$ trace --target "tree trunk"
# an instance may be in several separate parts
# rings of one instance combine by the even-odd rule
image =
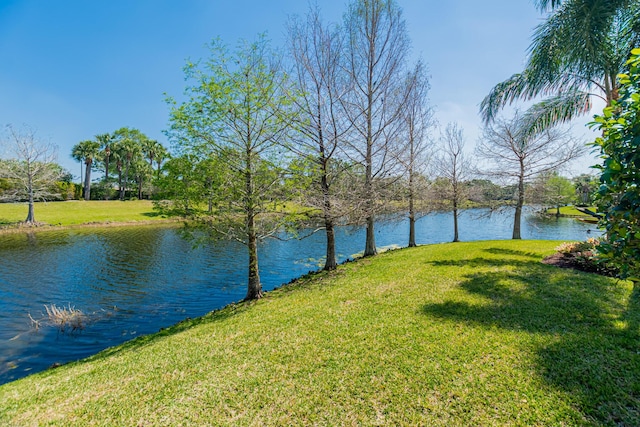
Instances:
[[[366,239],[365,248],[363,256],[366,257],[376,255],[377,251],[375,242],[374,219],[373,206],[374,208],[373,179],[373,132],[372,111],[374,103],[373,96],[373,68],[370,66],[368,70],[368,86],[366,112],[367,119],[366,130],[367,133],[366,138],[365,171],[365,191],[367,215],[366,222]]]
[[[109,159],[110,155],[106,153],[105,158],[105,182],[108,182],[109,176]]]
[[[326,258],[325,265],[323,269],[327,271],[335,270],[337,267],[336,255],[335,246],[335,231],[333,222],[331,219],[325,218],[325,228],[327,241],[326,248]]]
[[[84,199],[88,201],[89,199],[90,201],[90,185],[91,165],[92,161],[86,161],[85,164],[85,172],[84,193]]]
[[[118,182],[119,194],[119,198],[120,200],[124,200],[124,189],[122,179],[122,165],[119,165],[118,169]]]
[[[327,174],[327,160],[324,156],[324,147],[321,145],[321,166],[322,170],[321,185],[323,196],[323,212],[325,225],[326,239],[326,258],[325,265],[323,269],[327,271],[335,270],[337,266],[335,246],[335,233],[330,195],[329,182]],[[319,135],[322,135],[321,130]]]
[[[454,237],[453,242],[459,242],[458,223],[458,213],[457,204],[454,200],[453,212],[454,228]]]
[[[372,256],[377,254],[375,239],[374,222],[374,215],[369,215],[366,220],[366,241],[365,250],[363,256],[365,257]]]
[[[367,158],[366,175],[365,179],[366,207],[367,211],[366,226],[366,239],[363,257],[373,256],[377,254],[377,251],[375,241],[374,220],[373,207],[375,201],[373,199],[372,176],[371,151],[371,146],[369,145],[367,149],[368,153]]]
[[[518,198],[516,207],[515,211],[513,231],[512,239],[521,239],[521,223],[522,211],[524,203],[524,167],[521,161],[521,173],[519,178],[518,189]]]
[[[415,236],[415,215],[412,211],[409,215],[409,240],[408,247],[415,247],[417,246]]]
[[[248,252],[249,256],[248,275],[248,286],[245,300],[251,300],[260,298],[263,296],[259,273],[257,246],[257,237],[255,219],[256,215],[254,201],[255,190],[254,186],[252,170],[252,157],[253,153],[250,148],[247,148],[245,169],[246,213],[246,223]]]
[[[260,298],[263,296],[259,273],[257,246],[257,238],[255,224],[255,215],[253,207],[249,207],[247,214],[247,242],[249,258],[248,275],[248,286],[245,300],[251,300]],[[247,177],[247,185],[250,186],[251,177]]]
[[[415,230],[415,217],[414,200],[413,177],[413,173],[414,172],[410,171],[409,176],[409,238],[408,247],[416,247]],[[413,146],[412,148],[412,157],[413,155]]]
[[[37,222],[35,221],[34,208],[34,202],[33,193],[30,188],[29,194],[28,207],[28,214],[25,220],[25,222],[31,224]],[[31,182],[31,179],[28,180]]]
[[[249,223],[251,223],[248,235],[249,269],[248,274],[248,288],[245,300],[251,300],[260,298],[263,296],[259,273],[257,247],[257,239],[255,231],[255,225],[252,218]]]
[[[124,183],[123,187],[121,191],[120,200],[124,200],[126,193],[126,189],[128,185],[129,177],[130,160],[129,158],[125,166]]]

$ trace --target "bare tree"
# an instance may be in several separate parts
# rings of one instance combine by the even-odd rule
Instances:
[[[344,102],[346,115],[352,126],[353,131],[346,152],[350,159],[361,167],[364,173],[362,196],[362,211],[366,226],[366,239],[364,257],[377,254],[374,230],[375,215],[379,210],[379,203],[382,199],[377,193],[376,185],[386,181],[398,164],[391,161],[398,156],[393,153],[393,144],[397,143],[402,123],[402,113],[406,96],[403,75],[410,44],[401,10],[394,0],[353,0],[349,6],[344,21],[345,30],[348,37],[346,69],[350,83],[350,91]]]
[[[336,26],[325,26],[322,21],[319,10],[316,5],[310,9],[305,20],[291,19],[288,27],[290,52],[294,61],[294,67],[296,82],[300,90],[300,95],[296,100],[296,105],[301,113],[298,127],[300,134],[292,148],[297,154],[310,159],[312,181],[310,186],[304,186],[308,191],[304,192],[305,203],[321,210],[327,240],[325,270],[332,270],[337,267],[335,243],[335,225],[338,218],[344,216],[347,208],[345,201],[349,197],[337,191],[347,188],[342,186],[334,186],[334,181],[342,175],[344,163],[337,161],[339,145],[350,127],[341,111],[341,101],[347,91],[340,63],[344,46],[344,33]]]
[[[557,128],[551,128],[533,135],[529,131],[528,121],[516,112],[511,119],[500,118],[485,127],[482,137],[475,148],[478,158],[486,160],[489,167],[483,172],[489,176],[504,180],[510,183],[517,183],[517,196],[512,239],[521,239],[521,223],[522,211],[525,200],[525,183],[543,173],[552,171],[580,156],[585,152],[585,145],[571,136],[569,130],[561,130]]]
[[[63,169],[55,163],[56,159],[56,148],[53,144],[44,142],[37,138],[35,131],[26,125],[21,130],[9,125],[6,130],[6,134],[2,142],[9,154],[9,160],[0,163],[0,177],[8,179],[12,183],[12,188],[3,193],[3,198],[16,201],[23,200],[28,200],[28,214],[24,222],[31,224],[35,223],[34,206],[34,201],[44,201],[57,195],[54,189],[54,185],[64,174]]]
[[[408,247],[416,247],[415,228],[416,217],[419,211],[424,212],[424,208],[420,209],[416,206],[421,191],[419,184],[426,182],[420,178],[426,167],[431,151],[428,146],[427,132],[429,127],[433,125],[433,111],[428,105],[427,95],[429,88],[429,84],[424,65],[420,60],[412,71],[408,72],[406,80],[408,94],[403,115],[405,127],[403,136],[406,140],[406,146],[400,158],[405,170],[408,181],[407,185],[409,212],[409,238]]]
[[[464,151],[465,143],[463,129],[454,122],[449,122],[440,136],[440,152],[436,159],[435,164],[436,173],[446,181],[446,185],[437,196],[450,202],[453,215],[454,225],[454,235],[453,242],[459,242],[458,215],[461,204],[466,200],[468,193],[463,183],[465,180],[469,179],[473,169],[473,161],[466,156]]]

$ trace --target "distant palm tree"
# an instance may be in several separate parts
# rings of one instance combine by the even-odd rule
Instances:
[[[157,166],[156,175],[156,179],[160,179],[161,168],[164,161],[170,158],[170,155],[168,151],[162,144],[158,143],[158,146],[156,147],[155,156],[155,161]]]
[[[95,136],[96,141],[98,141],[102,150],[102,159],[105,165],[105,182],[108,182],[109,178],[109,164],[111,153],[111,144],[114,138],[112,134],[106,133],[102,134],[99,134]]]
[[[153,167],[153,162],[155,158],[158,147],[161,146],[158,141],[147,138],[145,138],[141,141],[142,151],[146,157],[149,161],[149,165]]]
[[[536,0],[539,9],[550,11],[548,18],[536,28],[530,48],[528,61],[524,70],[494,87],[481,103],[480,111],[486,123],[491,122],[503,107],[517,100],[527,101],[540,97],[547,97],[531,107],[526,113],[529,130],[533,133],[573,119],[590,111],[594,97],[601,98],[608,105],[619,96],[616,75],[622,72],[631,49],[640,41],[639,34],[640,0]]]
[[[77,161],[84,162],[85,168],[84,189],[83,191],[85,200],[90,200],[91,171],[93,162],[99,155],[100,144],[96,141],[87,140],[77,143],[72,149],[72,157]]]

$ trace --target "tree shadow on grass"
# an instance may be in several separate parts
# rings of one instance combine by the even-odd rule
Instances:
[[[538,368],[542,377],[551,385],[572,395],[579,403],[579,409],[588,420],[597,424],[633,426],[640,425],[640,292],[637,288],[629,298],[626,288],[614,280],[596,275],[555,268],[541,264],[538,256],[517,251],[488,249],[486,253],[511,256],[507,258],[482,257],[456,262],[434,262],[433,265],[470,266],[475,270],[459,286],[471,295],[480,296],[487,304],[470,303],[460,299],[425,305],[422,310],[428,316],[485,326],[549,335],[548,344],[537,349]]]
[[[162,212],[158,210],[153,210],[155,211],[143,212],[142,215],[143,216],[155,218],[153,217],[165,217],[168,215],[164,212]]]

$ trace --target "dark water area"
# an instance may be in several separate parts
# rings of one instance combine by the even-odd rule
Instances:
[[[86,357],[140,335],[152,333],[189,317],[196,317],[242,299],[246,292],[247,256],[245,247],[237,242],[218,241],[194,248],[191,242],[183,239],[178,228],[163,226],[77,229],[0,236],[0,384],[43,370],[55,363],[63,363]],[[270,290],[312,270],[322,268],[325,249],[325,233],[319,232],[304,240],[267,240],[259,246],[260,271],[264,289]],[[581,240],[600,233],[593,226],[569,219],[541,218],[529,214],[523,222],[522,234],[525,239]],[[460,217],[460,240],[510,239],[512,226],[512,213],[505,213],[482,216],[483,210],[471,210]],[[34,327],[30,317],[41,320],[46,313],[45,305],[61,307],[73,307],[88,315],[87,327],[78,331],[63,333],[51,326]],[[450,241],[453,235],[451,214],[438,213],[421,218],[417,223],[417,243],[424,244]],[[409,222],[402,220],[376,224],[376,243],[380,249],[407,246]],[[364,249],[365,229],[344,227],[337,231],[336,242],[340,262],[355,256]]]

